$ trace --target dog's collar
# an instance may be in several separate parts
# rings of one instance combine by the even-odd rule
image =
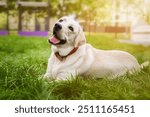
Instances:
[[[57,53],[56,51],[55,56],[61,61],[62,61],[66,59],[67,57],[71,55],[77,51],[78,47],[77,47],[73,49],[69,52],[70,53],[65,56],[61,56],[58,51]]]

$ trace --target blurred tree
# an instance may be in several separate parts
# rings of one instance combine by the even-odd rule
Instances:
[[[129,10],[133,10],[130,12],[132,12],[136,15],[134,16],[137,16],[137,19],[139,17],[140,18],[146,22],[146,23],[150,24],[150,6],[149,8],[150,4],[150,1],[148,0],[128,0],[126,1],[128,5],[128,7],[129,5],[131,9]]]
[[[77,5],[79,5],[77,0],[52,0],[50,1],[51,11],[51,15],[54,17],[61,17],[65,15],[73,14],[77,14],[79,10],[79,6]]]
[[[90,21],[97,22],[101,22],[108,21],[108,19],[111,19],[112,10],[111,12],[112,6],[112,1],[108,0],[95,0],[97,1],[89,0],[79,0],[81,4],[81,8],[80,11],[79,16],[87,21],[92,22]]]
[[[149,4],[144,1],[149,1],[147,0],[108,0],[22,0],[24,1],[38,1],[38,2],[42,1],[49,2],[50,6],[48,10],[49,10],[51,16],[54,17],[61,17],[61,16],[73,14],[88,22],[97,22],[101,23],[106,22],[111,22],[112,17],[112,13],[113,15],[114,11],[119,12],[120,4],[124,3],[123,2],[127,4],[127,11],[129,6],[130,7],[132,8],[132,11],[129,10],[128,12],[133,12],[144,19],[146,22],[150,23],[150,4]],[[16,8],[16,2],[21,0],[8,0],[8,1],[9,10],[12,10]],[[114,8],[114,1],[116,1],[116,8]],[[40,13],[41,15],[44,14],[45,9],[43,9],[43,13]],[[3,0],[6,1],[7,1],[7,0]],[[131,13],[127,14],[128,15]]]
[[[78,15],[81,19],[85,19],[87,22],[87,20],[92,21],[100,22],[104,20],[104,19],[108,19],[108,17],[110,18],[112,3],[111,5],[112,1],[108,0],[95,0],[97,1],[89,0],[54,0],[56,1],[52,0],[50,1],[52,17],[53,16],[55,16],[60,17],[66,15],[73,14],[77,16],[78,18]]]

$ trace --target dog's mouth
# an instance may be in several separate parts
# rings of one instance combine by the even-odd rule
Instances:
[[[67,43],[66,42],[66,40],[63,40],[58,38],[54,36],[53,37],[49,39],[49,43],[53,44],[54,45],[59,45]]]
[[[54,36],[49,39],[49,43],[51,43],[53,45],[61,45],[66,43],[66,40],[64,39],[60,39],[57,35],[57,34],[53,32],[53,34]]]

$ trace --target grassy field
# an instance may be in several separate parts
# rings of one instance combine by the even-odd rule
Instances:
[[[105,78],[97,80],[95,79],[81,79],[78,77],[75,79],[67,81],[55,82],[50,83],[43,80],[42,78],[46,70],[47,60],[50,54],[50,47],[48,43],[46,38],[34,37],[5,36],[1,36],[0,39],[0,99],[36,99],[34,100],[43,99],[53,99],[51,100],[60,99],[102,99],[150,99],[150,66],[142,70],[140,73],[132,75],[127,75],[113,80],[109,80]],[[112,38],[112,35],[96,34],[92,34],[91,36],[87,36],[87,42],[92,44],[96,48],[108,50],[109,49],[116,49],[128,51],[136,57],[140,63],[144,62],[146,60],[150,60],[150,47],[146,47],[135,45],[126,44],[120,43],[116,40]]]

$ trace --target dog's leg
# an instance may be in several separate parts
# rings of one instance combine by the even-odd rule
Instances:
[[[75,78],[76,75],[77,77],[77,72],[74,71],[76,70],[72,70],[65,72],[65,71],[58,74],[56,80],[69,80]]]
[[[49,58],[46,72],[44,76],[45,79],[53,79],[52,76],[52,66],[54,59],[52,54],[50,58]]]

